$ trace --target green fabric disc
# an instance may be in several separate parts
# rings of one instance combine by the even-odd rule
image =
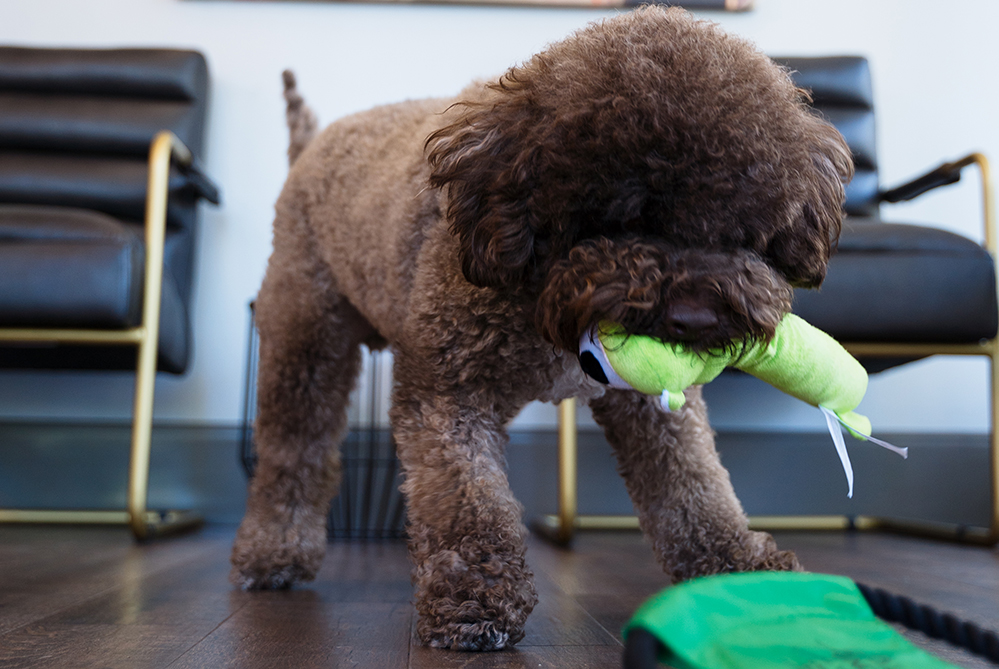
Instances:
[[[790,667],[813,669],[942,669],[955,667],[914,646],[888,624],[875,617],[856,585],[846,577],[788,572],[751,572],[699,578],[667,589],[645,602],[626,626],[623,634],[639,626],[654,634],[667,649],[659,659],[675,669],[786,669]]]

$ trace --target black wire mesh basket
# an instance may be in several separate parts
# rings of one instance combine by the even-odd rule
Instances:
[[[361,405],[354,422],[358,427],[351,428],[341,447],[342,476],[339,494],[333,501],[328,518],[328,535],[330,539],[389,540],[405,538],[405,506],[400,490],[402,475],[391,430],[379,426],[382,409],[383,372],[387,370],[387,355],[380,352],[366,352],[362,383],[357,385],[366,390],[367,402],[361,402],[358,392],[352,398],[353,403]],[[254,317],[254,306],[251,302],[240,453],[243,467],[248,477],[252,477],[257,461],[253,439],[253,423],[256,412],[256,384],[259,340]]]

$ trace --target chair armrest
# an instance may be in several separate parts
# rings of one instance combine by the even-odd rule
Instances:
[[[186,176],[194,188],[197,197],[202,197],[211,203],[216,205],[220,205],[220,192],[217,186],[210,178],[206,176],[196,164],[192,163],[188,164],[178,163],[178,168],[181,173]]]
[[[919,177],[897,187],[880,193],[879,200],[884,202],[893,203],[911,200],[933,189],[958,182],[964,168],[973,164],[978,166],[981,174],[984,229],[986,246],[991,253],[999,259],[999,236],[996,229],[989,163],[982,153],[972,153],[956,161],[943,164]]]
[[[169,160],[174,163],[182,174],[189,179],[191,184],[194,188],[197,197],[203,197],[213,204],[220,205],[220,193],[218,187],[201,170],[199,166],[195,164],[193,156],[189,149],[174,134],[167,131],[161,131],[154,139],[150,147],[151,159],[150,167],[152,170],[152,154],[156,152],[156,146],[158,142],[163,144],[161,150],[169,150]]]
[[[944,163],[932,170],[906,183],[889,190],[879,193],[879,199],[885,202],[894,203],[911,200],[933,189],[958,182],[961,177],[961,169],[963,165],[953,162]]]
[[[960,181],[962,168],[978,163],[979,158],[985,159],[981,154],[971,154],[957,161],[944,163],[932,170],[906,183],[886,191],[882,191],[878,196],[881,201],[892,203],[911,200],[933,189]]]

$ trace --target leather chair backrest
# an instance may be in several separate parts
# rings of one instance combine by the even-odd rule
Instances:
[[[839,130],[846,140],[852,152],[855,166],[855,176],[846,189],[845,211],[853,216],[876,216],[878,212],[879,178],[878,180],[873,94],[869,64],[863,57],[833,57],[797,58],[774,58],[778,62],[789,67],[796,85],[810,92],[813,107]]]
[[[163,49],[119,49],[107,50],[0,47],[0,203],[60,205],[95,210],[141,226],[144,216],[148,149],[154,134],[163,128],[173,131],[197,157],[202,152],[208,80],[206,61],[198,52]],[[174,276],[183,300],[187,302],[191,284],[196,217],[194,190],[183,176],[175,172],[171,175],[165,267]]]

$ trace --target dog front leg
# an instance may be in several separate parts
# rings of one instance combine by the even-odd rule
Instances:
[[[525,563],[527,531],[521,520],[523,510],[510,491],[502,461],[507,437],[501,418],[468,397],[459,398],[398,383],[392,410],[393,428],[405,474],[403,489],[408,503],[408,527],[418,621],[417,632],[424,643],[433,647],[480,651],[501,649],[523,639],[525,620],[537,601],[532,575]],[[401,366],[397,356],[397,374]]]
[[[631,391],[610,390],[602,397],[590,403],[595,420],[602,426],[615,452],[619,467],[637,512],[642,530],[651,541],[662,566],[675,582],[706,574],[735,571],[801,569],[793,552],[778,550],[770,534],[749,531],[748,521],[717,454],[700,387],[687,390],[687,402],[681,410],[668,414],[659,408],[657,399]]]

